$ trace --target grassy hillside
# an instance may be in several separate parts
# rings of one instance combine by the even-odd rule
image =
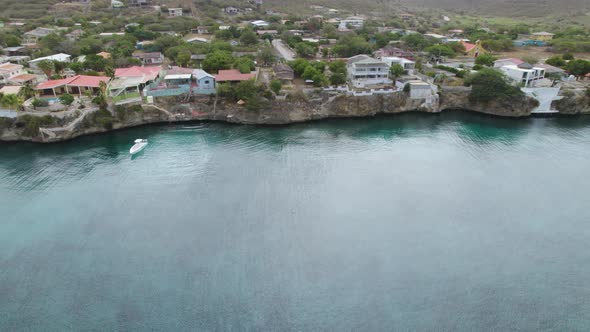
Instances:
[[[270,8],[284,12],[293,12],[303,14],[311,12],[309,5],[322,5],[327,7],[340,9],[352,13],[367,14],[390,15],[401,11],[427,9],[425,8],[450,10],[473,15],[515,17],[541,17],[551,15],[558,15],[562,17],[573,17],[576,21],[585,20],[590,21],[590,0],[562,0],[558,1],[542,0],[362,0],[302,0],[298,1],[286,0],[265,0],[264,8]],[[16,18],[36,18],[47,15],[51,12],[53,5],[64,0],[0,0],[0,16]],[[221,6],[227,5],[246,4],[247,0],[210,0],[206,2]],[[192,0],[153,0],[155,4],[187,5]],[[101,7],[108,6],[107,0],[91,0]]]

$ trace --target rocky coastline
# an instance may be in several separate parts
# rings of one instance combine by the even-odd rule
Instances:
[[[242,105],[211,96],[192,97],[189,101],[184,96],[156,98],[152,104],[138,103],[121,106],[109,105],[109,110],[89,109],[67,119],[54,119],[49,114],[37,119],[32,115],[19,116],[15,119],[0,118],[0,141],[27,141],[45,143],[64,141],[85,135],[101,133],[149,124],[194,121],[221,121],[231,123],[253,125],[282,125],[333,118],[370,117],[381,114],[394,114],[413,111],[429,113],[437,113],[447,110],[463,110],[504,117],[520,118],[529,116],[537,104],[535,99],[527,97],[518,100],[504,101],[495,101],[488,103],[475,103],[469,100],[469,88],[459,87],[441,89],[439,94],[429,99],[412,99],[403,91],[387,94],[377,94],[369,96],[355,96],[319,91],[268,101],[258,109],[249,109]]]

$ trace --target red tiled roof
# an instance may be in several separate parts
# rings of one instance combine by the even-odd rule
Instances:
[[[228,70],[220,70],[216,76],[215,74],[215,78],[217,82],[236,81],[244,81],[255,78],[255,74],[254,73],[250,73],[244,74],[235,69],[232,69]]]
[[[520,59],[516,58],[504,58],[496,61],[503,62],[507,62],[507,61],[511,62],[516,65],[519,65],[524,63],[524,61]]]
[[[13,82],[25,82],[36,79],[36,75],[30,74],[22,74],[10,78],[9,80]]]
[[[109,77],[103,76],[95,76],[77,75],[79,76],[74,76],[74,80],[71,81],[66,84],[69,86],[86,87],[90,87],[97,88],[100,86],[100,82],[105,82],[105,83],[109,81]]]
[[[68,83],[72,81],[75,77],[72,77],[63,79],[55,80],[49,80],[45,82],[40,83],[35,87],[39,90],[44,89],[50,89],[62,86],[64,86]]]
[[[146,76],[149,81],[155,79],[158,75],[161,69],[162,68],[158,66],[154,67],[146,67],[135,66],[127,68],[117,68],[115,72],[115,76],[124,78],[131,77],[142,77]]]
[[[55,80],[51,80],[41,83],[37,85],[36,89],[40,90],[43,89],[49,89],[58,87],[66,85],[70,86],[83,87],[87,87],[98,88],[101,81],[108,82],[109,78],[105,76],[92,76],[78,75],[72,77],[63,79]]]
[[[461,42],[465,48],[466,52],[468,52],[472,50],[477,46],[474,44],[468,43],[464,41]]]

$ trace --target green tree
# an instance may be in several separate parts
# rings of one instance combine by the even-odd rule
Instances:
[[[248,46],[252,46],[257,44],[258,42],[258,38],[255,32],[250,29],[246,29],[248,30],[243,31],[240,38],[240,43],[243,45]]]
[[[65,38],[55,33],[52,33],[40,39],[39,44],[42,48],[45,48],[50,50],[53,52],[57,52],[58,50],[59,45],[65,40]]]
[[[553,56],[546,60],[545,63],[556,67],[562,67],[566,66],[567,62],[560,56]]]
[[[465,84],[472,87],[472,89],[469,98],[472,102],[487,102],[498,99],[499,100],[509,100],[515,98],[523,97],[525,95],[520,88],[513,86],[507,77],[500,71],[490,68],[484,68],[476,73],[470,75],[465,78]]]
[[[578,76],[583,76],[589,73],[590,73],[590,61],[582,60],[583,59],[579,59],[575,60],[571,60],[566,66],[566,70],[573,75]]]
[[[12,34],[8,34],[10,35],[6,35],[4,39],[4,42],[7,47],[15,47],[21,45],[21,40],[16,36]]]
[[[346,75],[342,73],[338,72],[334,73],[330,76],[330,84],[333,85],[341,85],[346,83]]]
[[[430,55],[440,57],[454,57],[455,55],[455,51],[450,47],[446,45],[442,45],[438,44],[440,45],[434,45],[426,48],[425,51],[427,51]]]
[[[14,94],[5,94],[7,95],[2,95],[0,99],[0,103],[1,105],[10,109],[17,109],[22,106],[24,102],[23,98],[18,95]]]
[[[350,57],[361,54],[370,54],[373,50],[373,46],[363,38],[359,36],[350,35],[346,35],[339,39],[339,40],[333,49],[334,53],[335,53],[342,57]]]
[[[248,100],[253,98],[257,96],[259,91],[259,87],[258,87],[253,79],[249,80],[238,83],[235,87],[235,94],[237,99]]]
[[[35,91],[31,85],[29,84],[27,84],[22,86],[20,92],[19,91],[19,96],[21,97],[25,100],[27,100],[35,96]]]
[[[67,93],[65,93],[59,97],[60,102],[64,105],[68,106],[72,104],[74,102],[74,98],[71,94]]]
[[[300,57],[310,58],[311,57],[315,56],[316,52],[316,48],[309,44],[304,42],[301,42],[296,44],[295,50]]]
[[[405,71],[402,65],[398,64],[393,64],[390,68],[390,75],[395,79],[396,79],[402,75],[403,75],[404,71]]]
[[[475,63],[476,65],[492,67],[497,59],[497,58],[489,54],[482,54],[476,58]]]
[[[87,55],[84,62],[83,63],[85,69],[88,69],[93,71],[102,72],[104,71],[107,65],[107,60],[102,57],[95,54],[90,54],[92,55]]]
[[[43,72],[48,78],[51,77],[52,74],[54,70],[54,62],[49,60],[43,60],[37,63],[37,68]]]
[[[428,47],[431,43],[421,34],[417,33],[413,33],[408,35],[407,35],[402,38],[402,41],[409,47],[416,50],[423,50]]]
[[[210,72],[216,72],[223,69],[230,69],[234,61],[234,59],[230,53],[225,51],[215,51],[207,56],[207,58],[202,62],[203,70]]]
[[[301,58],[298,58],[293,61],[289,64],[292,69],[293,69],[295,74],[300,77],[302,76],[306,69],[306,68],[310,66],[310,65],[309,61]]]
[[[280,80],[272,80],[270,83],[270,88],[275,94],[279,94],[279,93],[282,88],[282,84]]]
[[[276,60],[276,57],[273,52],[271,48],[272,47],[265,47],[260,50],[258,57],[260,65],[266,66],[270,66],[274,64]]]
[[[184,67],[188,66],[191,60],[191,53],[189,50],[185,49],[186,50],[183,50],[176,56],[175,61],[179,66]]]
[[[334,61],[329,63],[329,68],[332,73],[340,73],[346,75],[347,71],[346,63],[343,61]]]
[[[303,79],[308,80],[313,80],[316,75],[321,74],[317,69],[310,65],[310,66],[307,67],[301,76]]]
[[[314,86],[319,87],[325,86],[329,84],[329,81],[323,73],[318,73],[311,78],[313,81]]]
[[[568,60],[566,61],[574,60],[574,55],[571,53],[565,53],[565,55],[564,53],[562,57],[563,59],[564,60]]]
[[[337,39],[338,37],[338,32],[335,26],[334,26],[330,24],[325,24],[322,29],[322,34],[325,38],[332,39]]]
[[[247,57],[239,57],[241,58],[237,58],[234,62],[234,68],[238,69],[241,73],[249,73],[255,70],[256,66],[253,60]]]

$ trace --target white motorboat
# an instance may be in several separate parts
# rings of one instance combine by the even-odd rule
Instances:
[[[144,149],[147,145],[148,143],[147,139],[137,139],[133,142],[136,144],[132,146],[129,152],[133,155],[138,153]]]

